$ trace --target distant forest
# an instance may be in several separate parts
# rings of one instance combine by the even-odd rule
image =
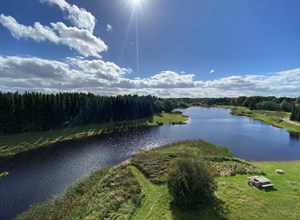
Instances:
[[[161,105],[157,98],[152,96],[135,96],[128,95],[112,97],[100,96],[91,94],[75,93],[42,94],[40,93],[27,93],[23,94],[15,93],[0,93],[0,133],[15,133],[35,131],[46,131],[66,127],[86,124],[106,122],[127,120],[147,117],[161,111]]]
[[[206,106],[221,105],[240,106],[249,108],[251,110],[259,110],[280,111],[291,112],[290,119],[296,121],[300,121],[300,97],[296,98],[281,97],[279,98],[273,96],[265,97],[260,96],[256,96],[250,97],[243,96],[235,98],[192,98],[194,99],[189,98],[185,98],[167,99],[170,101],[178,108],[184,108],[190,106]]]
[[[254,96],[253,97],[223,98],[186,98],[162,99],[152,96],[139,96],[135,95],[113,96],[100,96],[92,94],[76,93],[60,93],[56,94],[28,93],[21,94],[17,93],[0,93],[0,134],[28,132],[35,131],[44,131],[87,124],[128,120],[148,117],[161,111],[170,112],[175,108],[185,108],[191,106],[204,106],[223,105],[240,106],[247,107],[252,110],[263,110],[291,112],[290,120],[300,121],[300,97],[296,98],[280,97],[282,98]]]

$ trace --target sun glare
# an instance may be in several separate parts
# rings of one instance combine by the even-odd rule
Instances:
[[[131,5],[134,7],[140,7],[142,2],[142,0],[129,0]]]

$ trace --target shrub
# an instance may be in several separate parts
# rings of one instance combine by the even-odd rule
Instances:
[[[216,183],[214,179],[214,173],[213,168],[203,161],[198,159],[190,158],[179,158],[181,159],[176,159],[171,163],[170,168],[169,174],[167,179],[167,183],[170,193],[173,198],[173,204],[180,207],[187,208],[196,208],[203,205],[207,205],[214,201],[214,192],[217,187]]]

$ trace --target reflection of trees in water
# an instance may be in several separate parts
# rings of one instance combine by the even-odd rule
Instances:
[[[293,140],[299,140],[300,139],[300,135],[298,134],[293,133],[289,133],[290,139]]]
[[[300,135],[298,134],[293,133],[289,133],[290,139],[291,147],[300,147]]]

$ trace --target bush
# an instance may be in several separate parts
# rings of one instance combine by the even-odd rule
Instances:
[[[191,209],[196,208],[203,205],[207,205],[214,201],[214,192],[217,187],[216,183],[214,179],[214,173],[213,168],[203,161],[198,159],[190,158],[179,158],[181,159],[176,159],[171,163],[170,168],[169,174],[167,179],[167,183],[170,193],[173,198],[173,204],[180,207]]]

